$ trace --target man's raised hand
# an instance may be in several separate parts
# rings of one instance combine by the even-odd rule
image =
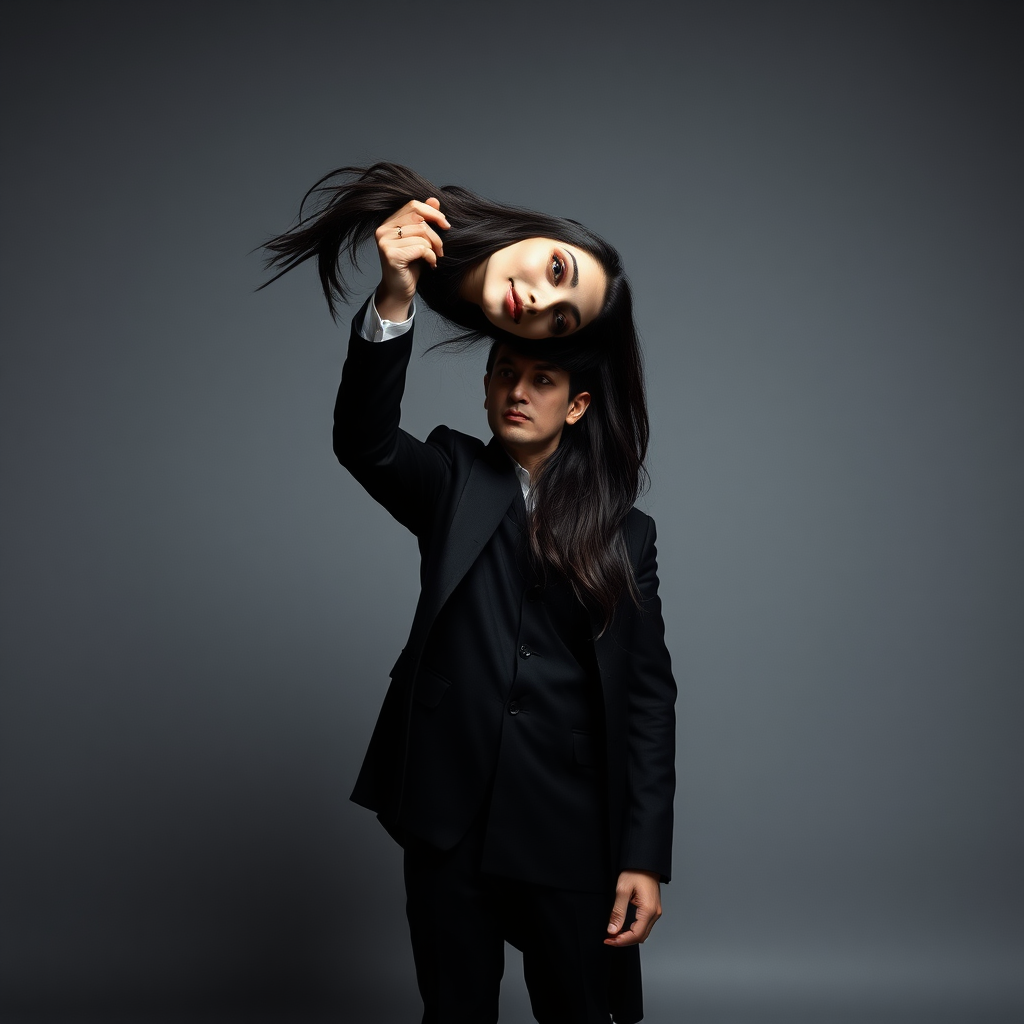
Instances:
[[[410,305],[414,296],[423,261],[436,269],[438,260],[443,254],[443,243],[434,226],[446,229],[451,226],[440,208],[440,201],[433,196],[423,202],[411,200],[384,221],[377,229],[375,234],[382,271],[382,279],[373,298],[380,318],[399,322],[408,318]]]

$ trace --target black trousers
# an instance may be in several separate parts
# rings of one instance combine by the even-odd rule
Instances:
[[[603,945],[614,892],[594,893],[551,888],[481,873],[479,867],[483,841],[482,827],[476,826],[455,849],[445,852],[415,841],[405,843],[405,871],[407,910],[418,982],[425,1009],[421,1024],[494,1024],[498,1019],[498,993],[504,967],[504,941],[508,941],[523,953],[524,973],[535,1019],[542,1024],[607,1024],[612,1017],[621,1024],[633,1024],[642,1018],[639,948],[617,949]]]

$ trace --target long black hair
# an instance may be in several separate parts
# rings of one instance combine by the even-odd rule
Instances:
[[[633,316],[631,292],[616,249],[578,222],[495,202],[459,186],[436,186],[410,169],[394,163],[377,163],[368,168],[344,167],[326,174],[305,194],[296,227],[267,241],[267,269],[278,271],[266,284],[314,257],[322,288],[333,318],[349,296],[342,263],[357,265],[361,248],[385,219],[410,200],[436,196],[451,226],[443,235],[445,255],[436,268],[420,274],[416,293],[457,331],[447,344],[464,346],[483,339],[493,339],[488,371],[499,343],[528,354],[541,352],[570,373],[572,394],[591,392],[591,405],[576,424],[565,427],[560,443],[537,478],[531,544],[537,560],[569,578],[579,598],[597,613],[604,630],[610,624],[617,602],[626,594],[639,601],[621,525],[647,480],[644,468],[649,432],[641,353]],[[533,237],[551,238],[589,252],[604,268],[608,283],[602,310],[590,324],[570,335],[531,344],[492,325],[479,307],[461,298],[458,291],[467,272],[499,249]]]

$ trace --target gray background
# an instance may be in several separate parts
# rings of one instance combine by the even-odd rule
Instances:
[[[582,220],[620,247],[633,281],[651,381],[653,487],[642,504],[660,521],[662,590],[681,694],[676,877],[646,956],[649,1021],[999,1021],[1024,1012],[1022,708],[1022,117],[1020,4],[427,4],[36,4],[4,5],[3,316],[3,687],[0,696],[0,1015],[4,1019],[413,1021],[417,1005],[403,917],[397,848],[347,795],[415,601],[414,543],[336,467],[328,433],[346,326],[333,327],[309,271],[260,292],[259,242],[290,225],[303,190],[330,167],[382,158],[406,162],[432,178]],[[428,355],[413,362],[405,425],[421,434],[439,421],[483,431],[480,356]],[[514,961],[502,1022],[529,1019]]]

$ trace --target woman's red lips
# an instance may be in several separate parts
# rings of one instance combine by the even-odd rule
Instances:
[[[510,278],[509,288],[506,297],[506,306],[509,316],[517,325],[520,321],[523,307],[520,299],[514,287],[512,280]]]

